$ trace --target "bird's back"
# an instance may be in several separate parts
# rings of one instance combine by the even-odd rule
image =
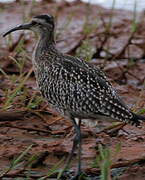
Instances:
[[[115,91],[110,83],[107,79],[103,72],[94,66],[78,58],[58,53],[50,64],[50,60],[41,61],[41,68],[43,69],[38,77],[38,84],[43,96],[47,99],[48,103],[52,105],[55,109],[63,115],[70,114],[75,117],[84,118],[96,118],[100,115],[108,116],[114,119],[123,121],[128,122],[132,119],[133,115],[131,111],[127,108]],[[45,57],[46,60],[46,54]]]

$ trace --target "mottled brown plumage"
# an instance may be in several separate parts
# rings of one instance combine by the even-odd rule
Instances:
[[[66,166],[68,165],[72,157],[74,151],[78,143],[79,145],[79,159],[77,176],[75,178],[81,173],[81,163],[80,159],[81,153],[81,136],[80,127],[81,121],[77,125],[75,118],[81,119],[86,118],[95,119],[101,115],[110,117],[110,118],[140,126],[140,120],[145,120],[145,118],[141,116],[137,115],[130,111],[128,107],[124,104],[108,80],[103,72],[95,66],[88,63],[76,57],[69,56],[62,53],[57,50],[55,46],[54,35],[54,20],[52,16],[48,15],[40,15],[34,17],[30,23],[18,26],[5,33],[4,36],[14,31],[18,30],[29,29],[37,33],[40,37],[35,49],[33,56],[33,64],[35,72],[37,82],[40,90],[43,96],[52,107],[62,115],[67,118],[71,120],[74,125],[76,132],[76,138],[75,136],[73,147]]]

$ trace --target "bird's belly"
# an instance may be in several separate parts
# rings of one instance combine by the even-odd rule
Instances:
[[[43,83],[43,86],[39,84],[39,88],[41,93],[44,98],[48,103],[54,110],[62,115],[64,115],[65,107],[65,103],[61,100],[63,99],[61,95],[58,92],[57,88],[55,88],[55,83],[52,83],[47,81],[47,84]]]
[[[88,90],[84,89],[80,89],[74,88],[74,86],[69,85],[71,86],[66,85],[63,83],[52,82],[47,80],[47,82],[46,84],[44,80],[42,86],[42,81],[40,85],[39,83],[39,88],[43,96],[47,101],[57,112],[61,113],[61,115],[70,114],[74,115],[75,117],[86,118],[95,118],[99,110],[97,99],[97,96],[95,101],[95,99],[92,95],[86,92]]]

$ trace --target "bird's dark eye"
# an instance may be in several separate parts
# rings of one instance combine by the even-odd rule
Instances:
[[[42,24],[35,21],[31,21],[33,22],[30,24],[35,25],[40,25]]]
[[[35,25],[38,23],[36,21],[31,21],[33,22],[30,24]]]

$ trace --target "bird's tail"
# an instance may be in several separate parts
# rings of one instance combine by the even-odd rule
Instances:
[[[141,123],[144,121],[145,123],[145,117],[134,113],[132,113],[133,116],[131,120],[131,124],[136,126],[137,127],[141,127]]]

